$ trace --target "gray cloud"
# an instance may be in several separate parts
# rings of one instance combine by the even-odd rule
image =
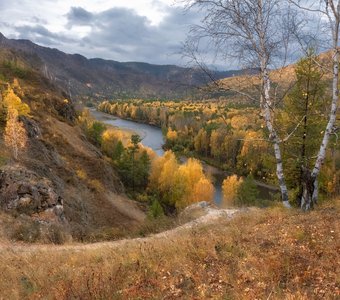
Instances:
[[[197,15],[189,14],[184,14],[179,8],[168,8],[168,14],[158,26],[153,26],[147,18],[139,15],[132,10],[124,8],[113,8],[97,14],[89,12],[79,7],[72,7],[70,11],[67,15],[67,28],[71,28],[74,26],[90,26],[91,29],[89,34],[79,41],[78,45],[83,49],[83,53],[87,56],[95,56],[97,53],[117,60],[144,61],[163,64],[172,62],[181,63],[178,53],[185,38],[188,29],[188,25],[198,20]]]
[[[66,16],[68,20],[68,24],[67,26],[68,28],[72,28],[73,25],[85,25],[90,24],[93,18],[93,14],[80,7],[71,7],[71,9],[67,14]]]
[[[65,43],[74,43],[77,41],[74,39],[72,39],[65,36],[61,34],[54,33],[48,30],[48,29],[41,25],[32,26],[26,25],[22,25],[24,26],[14,26],[14,28],[17,32],[16,37],[22,39],[29,39],[39,44],[47,46],[59,46]]]
[[[79,53],[89,58],[98,57],[122,61],[141,61],[159,64],[182,64],[180,52],[181,44],[185,39],[190,24],[198,22],[199,18],[198,14],[188,13],[184,14],[182,9],[168,6],[155,0],[154,5],[167,14],[158,25],[153,25],[147,17],[140,15],[132,9],[116,7],[100,12],[92,12],[80,7],[71,7],[67,13],[63,15],[65,28],[52,33],[48,20],[48,15],[44,18],[38,17],[33,13],[27,22],[16,26],[14,22],[8,21],[4,33],[11,37],[27,39],[44,46],[56,47],[68,53]],[[0,31],[5,26],[0,23]]]
[[[152,0],[154,11],[163,12],[159,17],[165,16],[159,24],[155,25],[146,17],[139,15],[137,10],[142,11],[144,1],[136,0],[130,1],[138,4],[136,10],[126,8],[114,7],[100,12],[88,11],[84,7],[93,7],[97,3],[111,3],[111,0],[107,1],[86,0],[82,1],[70,0],[40,0],[38,5],[36,1],[28,0],[14,0],[8,1],[0,0],[0,7],[3,16],[7,16],[0,23],[0,31],[8,37],[27,39],[44,46],[54,47],[68,53],[78,53],[90,58],[97,57],[122,61],[141,61],[160,64],[186,64],[180,53],[182,44],[185,40],[191,24],[198,24],[202,18],[204,11],[187,11],[185,14],[181,7],[170,6],[160,0]],[[237,61],[220,56],[215,56],[212,50],[214,45],[210,42],[203,41],[202,53],[203,61],[224,69],[240,67]],[[309,43],[316,39],[324,38],[325,34],[321,31],[325,24],[311,21],[306,28],[306,33],[303,38]],[[83,7],[73,7],[68,3],[82,3]],[[328,47],[328,42],[318,42],[323,46],[322,50]],[[300,54],[291,54],[293,60]],[[307,4],[310,0],[305,0]]]

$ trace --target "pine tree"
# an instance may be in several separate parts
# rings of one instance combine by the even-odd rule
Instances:
[[[308,185],[312,184],[309,179],[311,171],[315,163],[315,159],[322,139],[323,130],[327,122],[324,109],[326,101],[325,92],[325,84],[322,80],[323,75],[319,67],[318,59],[311,49],[307,57],[299,61],[295,68],[295,72],[297,80],[296,85],[284,100],[284,111],[281,122],[282,128],[287,132],[293,133],[283,148],[285,166],[286,164],[287,182],[290,187],[297,190],[296,196],[296,200],[299,206],[305,189],[314,189]]]
[[[124,151],[124,147],[122,142],[119,140],[116,144],[113,151],[112,156],[111,156],[114,161],[119,160],[121,157]]]
[[[253,176],[250,173],[241,184],[238,189],[237,191],[237,195],[236,204],[237,204],[241,206],[246,205],[244,206],[253,205],[258,201],[259,192],[255,183]]]

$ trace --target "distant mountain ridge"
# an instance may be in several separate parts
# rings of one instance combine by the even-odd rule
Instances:
[[[67,54],[59,50],[46,47],[40,46],[28,40],[20,40],[8,39],[0,33],[0,47],[16,52],[23,56],[33,67],[43,73],[53,83],[78,100],[94,99],[98,100],[116,98],[177,98],[188,97],[194,91],[196,87],[207,83],[209,80],[203,71],[193,68],[185,68],[173,65],[157,65],[140,62],[125,62],[123,63],[111,60],[106,60],[98,58],[88,59],[79,54]],[[218,79],[239,75],[246,71],[235,70],[223,72],[213,72],[213,76]]]

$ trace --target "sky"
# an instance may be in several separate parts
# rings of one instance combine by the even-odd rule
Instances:
[[[38,0],[0,0],[0,30],[7,38],[22,39],[28,39],[40,45],[58,49],[67,53],[78,53],[90,58],[98,57],[120,61],[140,61],[158,64],[173,64],[182,65],[181,45],[184,41],[190,25],[199,22],[199,17],[197,13],[187,12],[172,0]]]
[[[22,39],[28,39],[40,45],[58,49],[67,53],[78,53],[88,58],[97,58],[109,59],[123,62],[130,61],[137,61],[158,64],[173,64],[186,66],[186,61],[181,52],[182,45],[185,41],[191,25],[200,23],[203,15],[203,11],[185,10],[181,4],[181,0],[0,0],[0,30],[7,38]],[[224,70],[248,67],[239,64],[235,59],[228,59],[215,56],[213,52],[207,50],[203,59],[209,67]],[[290,54],[290,62],[295,61],[298,56]],[[314,36],[318,32],[317,28],[313,28]],[[315,0],[303,0],[309,4]],[[319,25],[315,22],[314,27]]]

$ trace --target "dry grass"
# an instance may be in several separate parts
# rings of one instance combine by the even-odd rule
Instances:
[[[242,213],[232,220],[225,220],[179,232],[173,231],[167,235],[110,243],[96,244],[88,246],[55,246],[16,248],[9,250],[1,250],[0,267],[5,275],[0,282],[0,299],[133,299],[340,299],[340,263],[339,224],[340,200],[308,213],[293,210],[287,211],[276,208],[265,210],[258,210]]]

